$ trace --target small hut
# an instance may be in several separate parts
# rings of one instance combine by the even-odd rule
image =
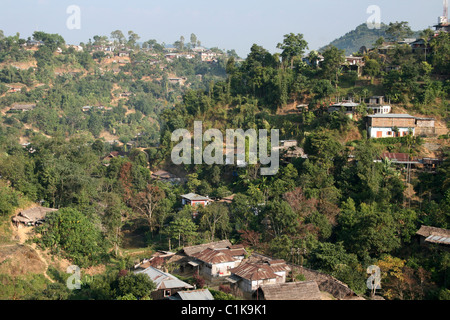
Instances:
[[[443,245],[447,246],[450,245],[450,230],[422,225],[421,228],[415,234],[419,236],[419,240],[420,244],[430,244],[430,243],[434,244]]]
[[[36,207],[21,211],[15,216],[11,219],[16,225],[16,226],[20,224],[21,223],[27,226],[35,226],[41,224],[45,221],[46,216],[49,212],[53,212],[58,210],[57,209],[47,208],[39,206],[37,207]]]

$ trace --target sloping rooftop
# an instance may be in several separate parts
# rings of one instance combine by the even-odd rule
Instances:
[[[241,278],[252,281],[261,280],[271,279],[275,279],[279,276],[274,273],[270,266],[264,264],[244,263],[237,267],[230,270],[231,273]]]
[[[187,193],[189,194],[181,195],[181,197],[187,199],[191,201],[204,201],[211,200],[207,197],[203,196],[193,193]]]
[[[359,103],[351,102],[338,102],[340,103],[336,103],[330,106],[333,107],[342,107],[340,106],[349,107],[356,107],[360,105]]]
[[[214,299],[211,293],[208,289],[201,289],[201,290],[181,291],[178,292],[175,296],[181,300],[214,300]]]
[[[208,248],[214,249],[225,248],[232,246],[231,242],[228,240],[220,240],[222,241],[213,242],[194,246],[186,247],[183,248],[184,253],[189,256],[191,256],[196,253],[198,253]]]
[[[15,104],[9,109],[12,110],[30,110],[35,108],[36,106],[36,104]]]
[[[367,117],[372,118],[402,118],[415,119],[415,117],[408,114],[377,114],[373,115],[370,115]]]
[[[145,273],[156,285],[156,289],[162,289],[181,288],[190,289],[194,287],[187,283],[180,280],[174,276],[168,273],[166,273],[158,269],[149,266],[146,270],[135,271],[136,274]]]
[[[46,216],[49,212],[53,212],[58,210],[57,209],[49,208],[39,206],[37,207],[32,208],[19,212],[19,214],[13,218],[14,223],[15,222],[20,222],[24,223],[40,221],[40,220],[44,220]]]
[[[318,285],[315,281],[304,281],[300,282],[295,282],[275,284],[260,285],[259,291],[263,294],[265,300],[321,300],[321,294]]]
[[[216,264],[230,262],[234,262],[235,260],[231,255],[229,251],[230,250],[217,250],[209,248],[208,248],[198,253],[194,254],[193,253],[193,257],[206,263],[212,264]]]
[[[420,229],[418,230],[416,234],[422,236],[426,238],[425,241],[428,242],[433,243],[450,245],[450,230],[433,227],[425,226],[422,225]]]
[[[241,264],[237,267],[230,270],[232,274],[241,278],[252,281],[268,279],[275,279],[280,276],[275,273],[290,271],[290,267],[286,264],[284,260],[271,260],[273,261],[259,262],[245,262]]]
[[[177,176],[168,172],[164,170],[159,170],[151,174],[153,178],[168,179],[176,179],[177,177]]]
[[[392,161],[397,161],[401,162],[410,161],[410,157],[409,154],[403,153],[382,153],[380,157],[381,159],[385,159],[386,158]]]
[[[233,245],[229,247],[228,247],[232,256],[242,256],[246,254],[247,252],[242,244],[238,244],[240,245]]]

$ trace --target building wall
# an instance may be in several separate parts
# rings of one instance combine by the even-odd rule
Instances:
[[[368,129],[370,139],[371,138],[383,138],[394,137],[393,127],[369,127],[369,131]],[[409,130],[410,128],[404,128],[398,127],[399,138],[400,137],[405,136],[409,134]],[[413,130],[413,135],[415,135],[415,128],[412,128]]]
[[[172,296],[176,294],[177,292],[185,290],[184,288],[172,288],[170,289],[160,289],[156,290],[151,293],[151,296],[153,300],[162,300],[165,298],[164,293],[165,291],[170,290],[170,296]]]
[[[415,123],[415,119],[413,118],[369,118],[369,126],[372,127],[400,127],[404,128],[405,127],[409,127],[413,128],[416,126]]]
[[[252,281],[251,287],[253,292],[255,290],[259,287],[259,286],[265,284],[263,285],[270,284],[274,284],[278,283],[277,280],[278,279],[268,279],[266,280]]]
[[[419,118],[416,122],[416,126],[419,127],[423,127],[434,128],[435,126],[435,120],[419,120]]]
[[[368,106],[367,110],[368,109],[372,109],[374,112],[374,114],[389,114],[391,111],[391,106]]]
[[[212,265],[211,272],[212,274],[210,275],[215,276],[227,276],[231,275],[230,271],[228,270],[230,269],[238,266],[238,263],[234,262],[229,262],[218,264]]]
[[[251,281],[246,279],[243,279],[240,281],[238,286],[241,291],[245,293],[253,293],[260,285],[265,284],[276,284],[278,280],[274,279],[271,279],[255,281]]]
[[[416,134],[420,136],[431,136],[436,135],[435,124],[435,120],[433,119],[416,119]]]
[[[436,134],[435,128],[433,127],[417,127],[416,130],[416,135],[419,136],[432,136]]]
[[[204,206],[208,204],[208,201],[191,201],[187,199],[183,198],[182,199],[182,205],[189,205],[193,206],[202,205]]]
[[[285,283],[286,281],[286,272],[284,271],[282,272],[276,272],[274,273],[282,278],[278,278],[278,283]]]

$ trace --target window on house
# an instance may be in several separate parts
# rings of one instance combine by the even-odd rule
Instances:
[[[164,290],[164,297],[169,297],[171,294],[171,290]]]

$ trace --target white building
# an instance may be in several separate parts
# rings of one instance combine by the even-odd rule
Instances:
[[[243,263],[234,269],[230,270],[231,274],[227,279],[235,289],[239,289],[246,295],[250,295],[262,285],[269,284],[285,283],[287,273],[291,270],[284,260],[269,260],[264,262],[251,262]]]
[[[415,117],[408,114],[377,114],[368,116],[367,126],[368,130],[368,134],[370,138],[404,137],[410,134],[415,135],[416,121]]]

